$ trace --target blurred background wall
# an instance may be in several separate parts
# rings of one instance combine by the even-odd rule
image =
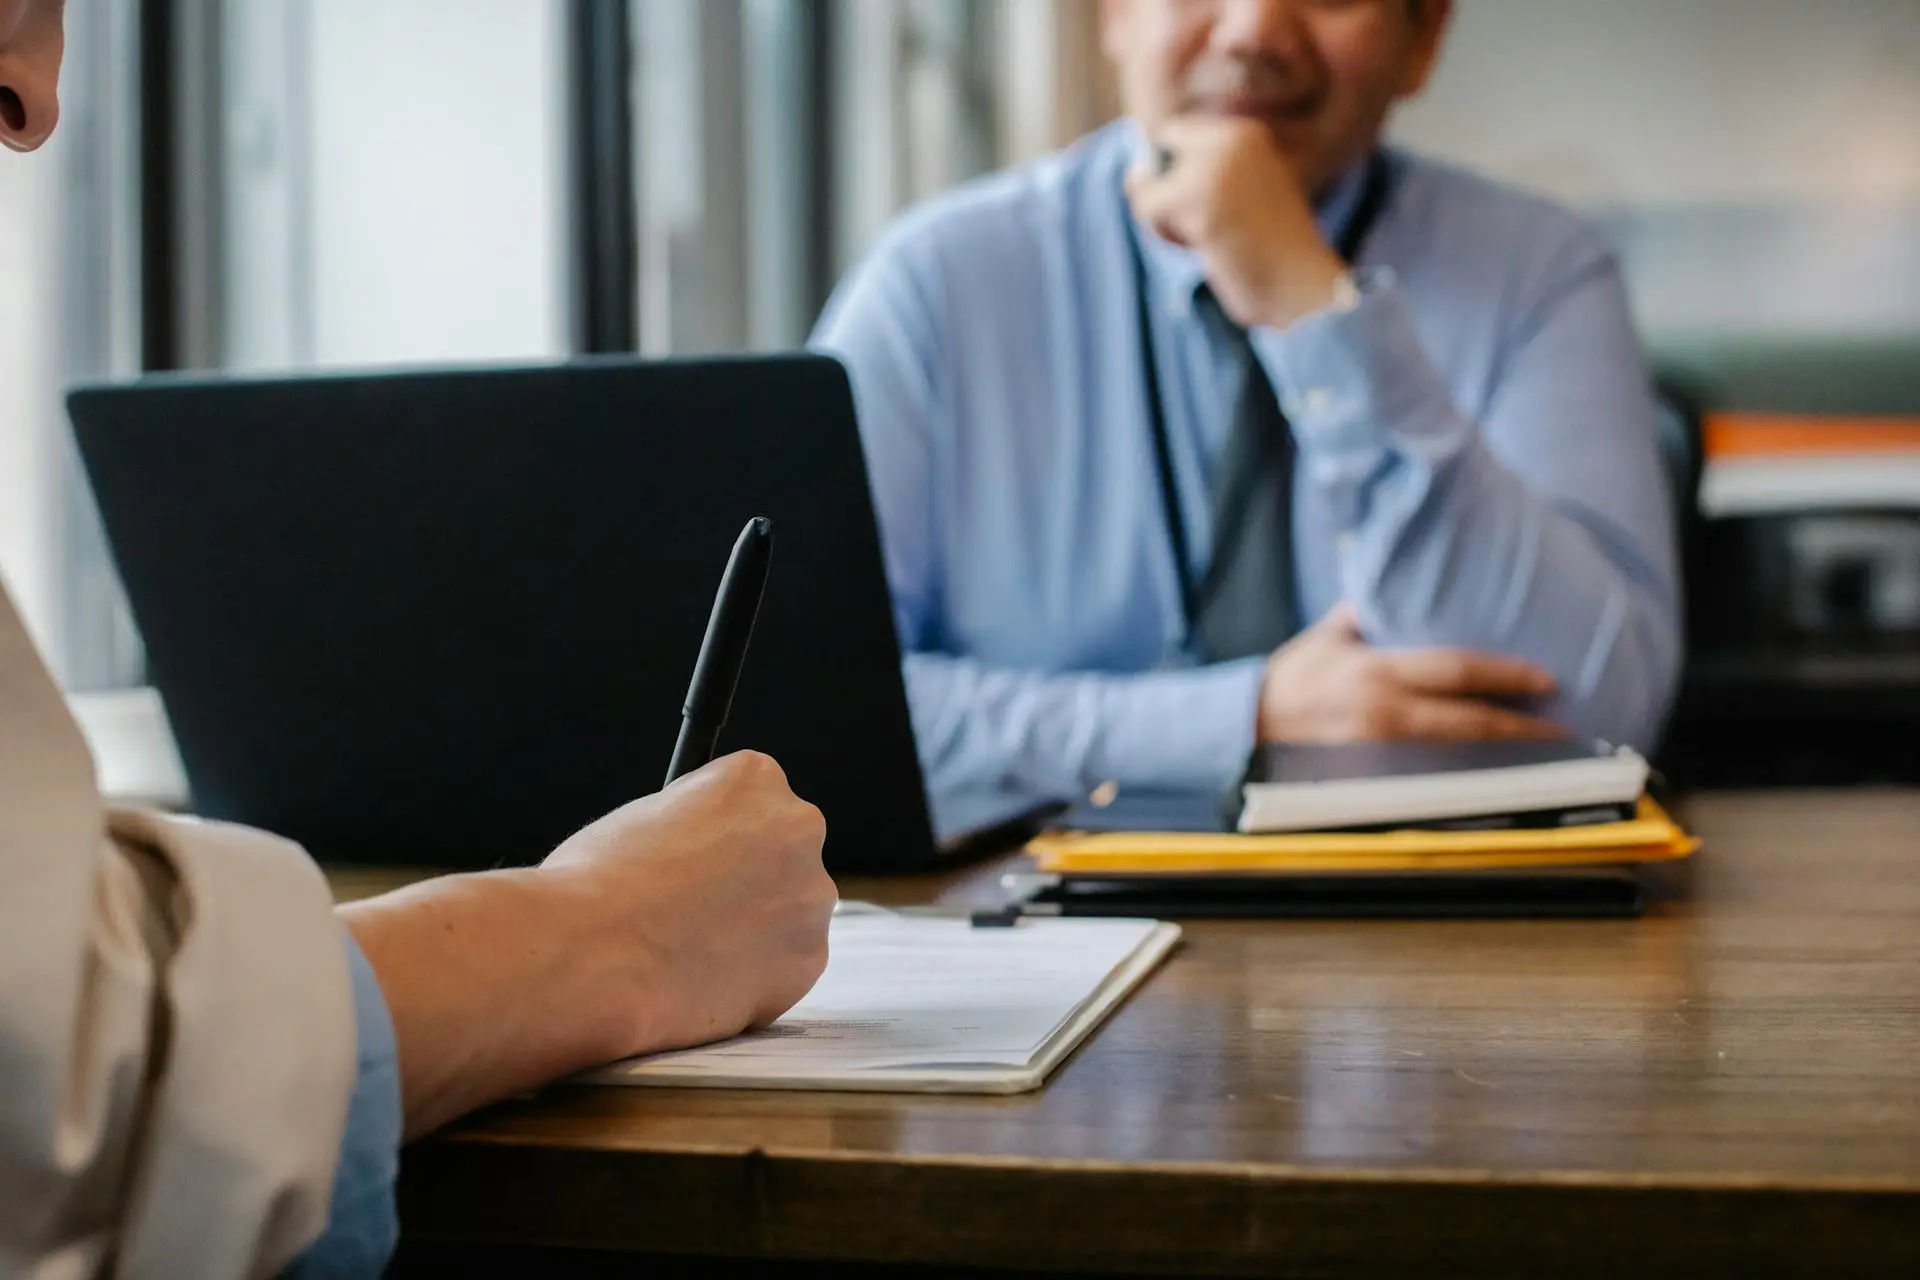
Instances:
[[[1833,334],[1920,334],[1920,4],[1912,0],[1684,0],[1462,0],[1458,27],[1432,91],[1403,115],[1398,134],[1407,143],[1560,197],[1598,215],[1623,252],[1642,324],[1655,339],[1700,333]]]

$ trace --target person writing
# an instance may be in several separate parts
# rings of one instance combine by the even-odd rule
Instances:
[[[335,911],[322,875],[297,847],[260,832],[104,806],[86,745],[4,592],[0,590],[0,1275],[169,1277],[368,1276],[382,1272],[397,1236],[392,1191],[398,1145],[474,1107],[619,1056],[710,1041],[774,1019],[807,992],[824,968],[834,888],[821,863],[824,822],[764,756],[730,756],[583,829],[536,867],[447,878]],[[63,11],[59,0],[0,0],[0,143],[29,152],[55,129]]]
[[[1682,641],[1670,501],[1656,446],[1656,406],[1613,258],[1589,228],[1561,208],[1381,143],[1392,107],[1428,82],[1451,18],[1451,0],[1105,0],[1101,31],[1129,117],[1036,164],[967,186],[903,216],[836,291],[812,342],[848,365],[869,460],[920,751],[935,788],[1011,784],[1067,796],[1102,783],[1214,788],[1239,773],[1256,742],[1585,736],[1648,747],[1674,693]]]

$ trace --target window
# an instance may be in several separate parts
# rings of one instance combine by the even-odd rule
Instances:
[[[60,584],[56,575],[59,477],[62,471],[53,424],[57,420],[58,348],[53,329],[59,271],[43,247],[52,240],[60,153],[52,152],[0,166],[0,317],[0,562],[9,592],[44,651],[57,652]]]
[[[227,5],[220,49],[220,149],[211,178],[224,222],[213,265],[221,277],[218,364],[239,370],[296,366],[559,356],[566,351],[563,40],[558,6],[521,0],[242,0]]]
[[[103,0],[69,8],[68,124],[50,164],[7,166],[0,195],[9,220],[37,228],[8,247],[46,243],[56,221],[69,232],[62,260],[34,259],[0,300],[0,338],[47,333],[46,316],[69,316],[55,351],[24,351],[35,377],[6,379],[0,454],[10,488],[0,521],[0,554],[65,683],[80,690],[137,682],[141,658],[90,504],[67,451],[56,399],[61,382],[176,367],[258,371],[323,366],[563,357],[581,341],[582,265],[623,260],[583,253],[582,236],[607,236],[606,223],[579,218],[578,193],[592,187],[632,223],[633,281],[592,288],[632,288],[633,345],[655,354],[792,347],[801,343],[839,273],[903,204],[1076,135],[1110,111],[1091,38],[1097,0]],[[579,110],[597,75],[628,69],[625,173]],[[587,44],[625,26],[626,58]]]
[[[835,279],[902,206],[1070,138],[1111,111],[1091,66],[1094,2],[1084,0],[633,0],[642,348],[655,353],[791,347],[803,340]]]
[[[75,304],[65,343],[70,377],[120,376],[168,366],[255,371],[338,365],[560,357],[568,348],[562,7],[539,0],[186,0],[143,4],[110,2],[69,8],[73,66],[68,78],[71,240],[62,287]],[[139,651],[82,485],[72,486],[53,569],[63,588],[49,645],[69,686],[85,690],[138,680]]]

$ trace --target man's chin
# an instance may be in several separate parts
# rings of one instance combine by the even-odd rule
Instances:
[[[1278,149],[1289,157],[1297,160],[1310,155],[1315,148],[1317,117],[1250,106],[1223,105],[1203,109],[1203,113],[1224,119],[1246,120],[1261,124]]]
[[[1260,124],[1277,149],[1311,189],[1317,189],[1338,176],[1329,170],[1329,161],[1321,135],[1319,115],[1288,111],[1277,111],[1263,104],[1245,104],[1229,102],[1191,103],[1183,109],[1183,114],[1225,120],[1248,120]]]
[[[1324,180],[1324,156],[1318,133],[1311,122],[1292,117],[1252,116],[1265,130],[1275,148],[1291,165],[1296,173],[1311,187]]]

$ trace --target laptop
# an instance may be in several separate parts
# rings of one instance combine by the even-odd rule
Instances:
[[[259,378],[169,376],[75,390],[68,398],[76,439],[184,766],[195,813],[280,832],[324,860],[476,867],[534,862],[581,825],[661,786],[716,585],[746,519],[765,514],[777,529],[771,579],[721,750],[761,749],[783,764],[796,791],[825,811],[834,870],[912,870],[956,851],[1017,840],[1040,805],[1031,797],[982,792],[929,801],[914,746],[880,547],[847,377],[834,360],[795,356],[673,362],[602,358],[552,366]]]

